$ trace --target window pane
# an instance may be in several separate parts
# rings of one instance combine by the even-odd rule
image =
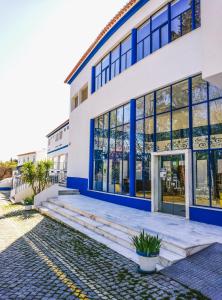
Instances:
[[[177,38],[181,36],[182,33],[181,28],[181,24],[180,20],[181,18],[180,16],[171,21],[171,40],[173,41],[177,39]]]
[[[131,122],[130,121],[130,104],[128,104],[124,106],[124,124]]]
[[[148,56],[151,52],[150,45],[150,36],[146,38],[146,40],[145,38],[143,42],[144,44],[144,50],[143,57],[144,57]]]
[[[168,21],[168,8],[167,6],[165,7],[154,15],[152,17],[152,30],[154,30],[165,23],[166,22]]]
[[[210,170],[211,176],[211,192],[212,206],[222,208],[222,151],[220,150],[215,150],[211,152]]]
[[[211,148],[222,148],[222,100],[215,100],[217,101],[210,102],[210,114],[211,132]]]
[[[211,99],[222,98],[222,89],[219,88],[213,85],[209,84],[209,99]]]
[[[161,28],[161,47],[165,46],[164,45],[168,44],[169,39],[168,38],[168,24],[166,25],[165,26]]]
[[[188,95],[189,95],[188,90],[188,80],[181,82],[173,85],[172,90],[172,107],[174,108],[178,108],[186,106],[188,106],[189,102]]]
[[[189,0],[177,0],[171,3],[171,18],[173,18],[179,15],[188,9],[191,8],[191,1]]]
[[[192,78],[192,102],[195,103],[196,103],[208,100],[207,99],[207,82],[202,80],[202,78],[200,74],[199,76]]]
[[[116,126],[116,110],[112,110],[114,111],[111,111],[110,116],[110,124],[111,128],[112,128]]]
[[[190,10],[186,12],[182,15],[182,35],[183,35],[191,31],[192,31],[192,11]]]
[[[142,120],[140,120],[136,122],[136,150],[137,156],[142,157],[143,152],[144,136],[144,121]]]
[[[166,151],[171,149],[170,134],[170,113],[166,113],[168,114],[162,114],[158,116],[157,117],[156,131],[157,131],[156,137],[157,143],[157,150],[160,151]]]
[[[206,103],[202,104],[193,106],[193,148],[196,149],[204,149],[208,148],[208,123],[207,104]]]
[[[123,107],[121,107],[117,109],[117,126],[124,124],[123,123]]]
[[[125,194],[129,194],[129,160],[130,142],[130,126],[129,124],[124,126],[124,136],[123,153],[123,176],[122,193]]]
[[[166,111],[170,110],[170,106],[171,94],[170,87],[166,87],[168,88],[165,88],[156,92],[156,107],[157,113],[165,112]]]
[[[194,152],[193,156],[194,166],[194,171],[193,169],[194,177],[194,197],[195,203],[196,205],[209,206],[210,204],[209,198],[209,194],[208,165],[208,153],[206,152]]]
[[[195,11],[195,18],[196,28],[200,27],[201,23],[201,19],[200,8],[200,0],[196,0]]]
[[[151,199],[151,156],[152,155],[148,154],[144,156],[144,163],[143,167],[144,171],[143,186],[145,194],[145,198]]]
[[[173,110],[172,117],[172,130],[173,148],[174,150],[181,149],[185,149],[189,148],[189,112],[188,108],[184,108],[186,109],[182,109],[174,111]]]
[[[145,153],[149,153],[149,152],[153,151],[153,139],[154,127],[153,118],[146,118],[145,121],[145,142],[144,140],[145,144]]]
[[[121,55],[124,54],[131,49],[131,36],[125,40],[121,43]]]
[[[109,53],[102,61],[102,68],[103,70],[109,66]]]
[[[139,197],[144,197],[143,184],[143,174],[142,161],[142,157],[137,157],[136,166],[136,196]]]
[[[137,29],[137,42],[139,42],[146,38],[150,33],[150,21],[148,21],[145,23]]]
[[[103,161],[101,160],[95,160],[94,168],[95,172],[95,176],[94,185],[95,190],[100,191],[104,190],[103,189]]]
[[[144,114],[144,97],[142,97],[136,100],[136,119],[143,118]]]
[[[145,96],[145,116],[149,116],[154,114],[154,93],[152,93]]]
[[[143,42],[139,42],[141,43],[137,44],[137,61],[141,60],[143,57]]]
[[[96,66],[95,71],[96,76],[98,76],[101,72],[101,63],[100,63]]]
[[[111,69],[111,79],[118,75],[120,71],[120,63],[119,59],[117,60],[113,63],[112,62]]]
[[[111,53],[111,63],[115,62],[120,56],[120,46],[117,46]]]
[[[152,50],[153,52],[159,49],[160,47],[160,36],[159,38],[160,33],[159,30],[156,30],[152,35]]]

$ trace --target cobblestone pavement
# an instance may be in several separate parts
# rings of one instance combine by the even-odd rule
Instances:
[[[35,211],[24,211],[22,206],[5,204],[4,200],[0,200],[0,299],[68,299],[117,299],[121,300],[169,299],[185,300],[192,299],[208,299],[200,294],[187,288],[163,275],[157,274],[145,276],[137,273],[137,265],[112,250],[82,234],[48,218],[41,215]]]

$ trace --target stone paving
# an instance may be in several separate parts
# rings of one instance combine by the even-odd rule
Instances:
[[[185,300],[193,299],[202,300],[208,299],[199,293],[187,288],[166,276],[161,274],[147,275],[142,275],[137,272],[137,265],[107,247],[72,229],[41,215],[35,211],[25,211],[21,205],[8,205],[1,199],[0,204],[0,300],[13,299],[49,299],[112,299],[122,300],[133,299],[137,300],[160,299],[166,300],[170,299]]]

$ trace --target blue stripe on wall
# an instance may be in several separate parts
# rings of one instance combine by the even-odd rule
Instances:
[[[77,70],[68,81],[68,82],[66,83],[71,84],[76,77],[77,77],[87,64],[94,56],[100,49],[109,39],[123,24],[127,21],[140,9],[148,2],[150,1],[148,0],[140,0],[113,26],[105,35],[93,50],[84,61]]]
[[[136,190],[135,192],[136,170],[136,102],[133,98],[130,102],[130,156],[129,167],[130,187],[130,196],[134,198]]]
[[[83,178],[69,177],[67,179],[67,186],[68,188],[79,189],[80,193],[83,195],[100,200],[113,203],[116,204],[125,206],[142,210],[147,211],[151,211],[151,201],[148,200],[138,199],[126,196],[118,195],[107,193],[103,193],[90,190],[88,190],[88,179]]]
[[[89,189],[92,189],[93,187],[93,171],[94,155],[94,133],[95,121],[96,120],[92,119],[90,121],[90,140],[89,157]]]
[[[9,191],[13,188],[10,187],[0,187],[0,191]]]
[[[190,207],[190,218],[191,220],[205,223],[220,226],[222,226],[222,210],[210,209],[198,207]]]

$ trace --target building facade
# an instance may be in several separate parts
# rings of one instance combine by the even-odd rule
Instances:
[[[17,155],[18,163],[17,168],[20,169],[24,163],[29,162],[31,162],[35,163],[41,160],[45,160],[47,156],[46,154],[46,150],[44,149],[36,151],[35,151],[19,154]]]
[[[52,160],[53,162],[53,169],[56,171],[67,171],[68,150],[69,142],[69,120],[67,120],[61,124],[47,135],[48,142],[47,155],[48,159]]]
[[[81,193],[98,199],[144,210],[182,216],[194,220],[218,225],[222,225],[222,58],[222,38],[217,34],[222,26],[222,2],[218,0],[177,0],[173,1],[159,0],[131,0],[109,23],[83,56],[64,82],[69,83],[71,92],[70,117],[70,140],[68,168],[68,187],[79,188]]]

